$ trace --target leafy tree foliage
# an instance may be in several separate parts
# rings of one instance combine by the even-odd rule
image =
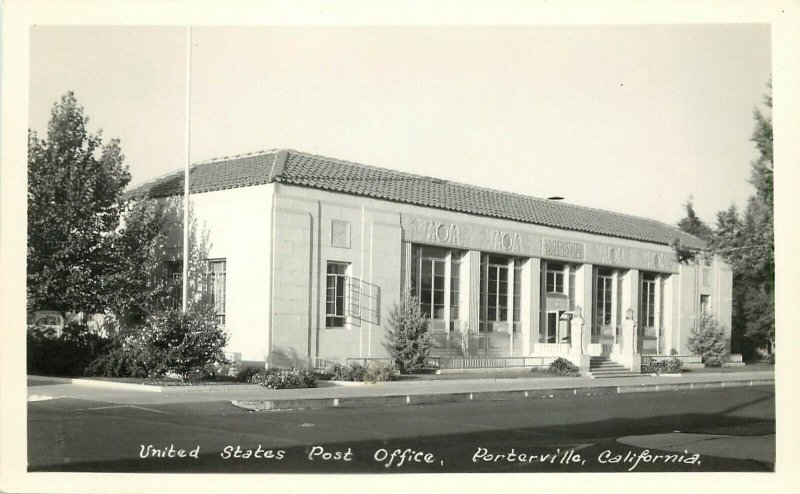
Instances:
[[[752,162],[750,182],[755,187],[755,194],[749,198],[745,207],[741,213],[734,205],[718,213],[715,228],[706,236],[706,227],[695,215],[690,200],[686,207],[688,216],[679,222],[679,228],[708,240],[712,252],[720,256],[731,265],[733,272],[733,302],[732,347],[734,351],[741,352],[747,356],[753,351],[753,347],[768,349],[772,354],[775,344],[774,305],[774,262],[773,133],[771,116],[756,108],[754,112],[755,126],[752,139],[759,152],[759,157]],[[765,106],[771,109],[772,103],[771,95],[766,95]]]
[[[88,119],[70,91],[54,105],[46,139],[40,139],[35,132],[29,131],[28,178],[28,311],[43,309],[76,312],[100,312],[104,309],[109,277],[116,266],[112,243],[122,209],[121,194],[131,179],[117,140],[111,140],[103,146],[100,134],[90,134],[87,130]]]
[[[132,316],[147,317],[157,310],[163,308],[164,301],[169,293],[169,288],[162,272],[161,260],[165,247],[165,225],[168,217],[165,206],[152,201],[132,200],[126,203],[122,222],[124,226],[118,230],[112,238],[112,249],[116,262],[115,270],[109,274],[107,284],[109,289],[106,295],[106,310],[119,320],[129,324]]]
[[[428,330],[428,320],[421,312],[419,299],[404,292],[399,303],[393,305],[389,318],[389,327],[387,331],[387,340],[384,346],[402,374],[422,370],[430,353],[430,334]]]
[[[105,313],[123,325],[129,324],[133,314],[140,322],[158,310],[166,309],[170,294],[162,264],[163,259],[180,259],[182,254],[169,250],[168,243],[180,243],[181,239],[169,237],[169,232],[182,232],[182,201],[178,199],[156,201],[124,197],[123,191],[131,180],[117,139],[103,145],[100,134],[94,135],[87,131],[88,119],[71,91],[54,105],[46,139],[40,139],[34,131],[29,132],[28,241],[28,312],[44,309],[66,312]],[[195,218],[190,218],[191,236],[199,240],[191,244],[190,279],[191,304],[201,301],[208,244],[207,232],[198,235]]]

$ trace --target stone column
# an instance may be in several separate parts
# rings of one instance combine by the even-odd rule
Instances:
[[[622,311],[623,317],[623,344],[625,349],[631,346],[631,341],[624,330],[625,326],[625,321],[629,309],[633,310],[633,322],[636,323],[639,318],[639,271],[635,269],[630,269],[623,277]],[[634,348],[634,352],[638,351]]]
[[[480,251],[470,250],[465,257],[465,266],[463,266],[464,275],[467,279],[468,293],[468,303],[466,309],[466,315],[465,320],[467,321],[470,334],[477,335],[479,330],[480,310]]]
[[[589,345],[591,342],[591,338],[593,315],[593,264],[583,264],[576,270],[575,283],[575,306],[580,305],[582,309],[584,325],[583,338],[582,347],[588,351]]]
[[[522,342],[523,354],[533,354],[535,351],[535,345],[539,341],[540,319],[540,274],[541,260],[537,258],[532,258],[523,264],[521,286],[522,293],[521,296],[521,329],[523,338]]]
[[[401,282],[401,293],[410,293],[411,272],[412,244],[408,242],[401,242],[401,267],[402,271]]]

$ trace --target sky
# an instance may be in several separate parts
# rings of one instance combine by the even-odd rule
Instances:
[[[754,189],[747,181],[756,151],[750,139],[754,127],[753,110],[762,106],[770,76],[770,30],[767,24],[560,26],[481,26],[345,27],[341,26],[193,27],[192,32],[191,77],[191,160],[196,161],[267,149],[284,148],[540,197],[561,196],[568,202],[676,223],[683,215],[683,205],[690,196],[701,219],[713,224],[717,212],[733,204],[742,208]],[[187,29],[180,27],[136,27],[38,26],[31,28],[29,126],[44,136],[53,103],[72,90],[90,118],[90,131],[102,129],[104,138],[119,138],[134,185],[182,167],[185,159]]]

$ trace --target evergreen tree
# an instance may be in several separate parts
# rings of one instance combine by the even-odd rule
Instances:
[[[708,367],[719,367],[722,363],[722,358],[727,346],[727,339],[723,330],[716,319],[711,314],[702,314],[695,325],[690,331],[687,343],[691,353],[702,356],[702,362]]]
[[[387,331],[387,340],[384,346],[394,360],[401,373],[415,372],[423,369],[430,352],[430,334],[428,330],[428,320],[421,312],[419,299],[404,292],[399,303],[393,305],[389,318],[389,327]]]
[[[760,156],[752,162],[750,182],[757,192],[749,198],[744,210],[740,216],[732,205],[727,211],[718,213],[716,230],[713,242],[715,251],[731,265],[734,278],[733,311],[734,318],[732,338],[734,349],[747,353],[748,349],[743,344],[745,339],[758,348],[764,348],[774,353],[775,336],[774,313],[774,267],[773,133],[771,116],[756,108],[754,112],[755,128],[752,137]],[[772,104],[771,95],[766,95],[764,104],[771,109]]]
[[[700,219],[695,212],[692,198],[690,197],[684,205],[684,208],[686,212],[686,217],[682,219],[678,222],[678,227],[683,231],[692,235],[694,235],[704,240],[710,239],[713,235],[713,230]]]

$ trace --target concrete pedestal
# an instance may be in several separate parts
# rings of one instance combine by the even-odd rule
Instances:
[[[611,355],[613,360],[637,373],[641,371],[641,356],[637,351],[636,325],[633,320],[627,319],[622,323],[622,344],[621,353]]]
[[[584,334],[584,319],[579,317],[574,317],[570,323],[571,342],[570,353],[570,359],[576,366],[580,367],[580,371],[582,375],[587,375],[590,371],[590,355],[586,353],[585,349]]]

